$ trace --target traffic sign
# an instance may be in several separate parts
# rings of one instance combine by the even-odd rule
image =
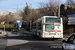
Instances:
[[[75,17],[75,15],[68,15],[68,17]]]
[[[75,25],[75,23],[67,23],[70,25]]]
[[[21,27],[21,25],[18,26]]]
[[[20,23],[19,21],[18,25],[22,25],[21,21]]]
[[[75,15],[68,15],[68,24],[71,25],[75,25]]]
[[[70,22],[75,23],[75,21],[67,21]]]
[[[74,20],[75,18],[75,17],[70,17],[67,19],[72,20]]]
[[[18,27],[18,30],[21,30],[21,27]]]

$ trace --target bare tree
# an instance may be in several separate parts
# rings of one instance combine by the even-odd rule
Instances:
[[[32,21],[35,21],[37,18],[36,19],[37,13],[34,8],[33,10],[32,8],[32,18],[31,16]]]
[[[69,5],[73,5],[71,6],[75,5],[75,4],[74,0],[67,0],[67,4]]]
[[[25,12],[24,13],[21,9],[20,14],[22,18],[23,22],[26,21],[25,23],[27,24],[27,29],[30,21],[30,10],[27,8],[24,9]]]
[[[0,16],[0,20],[1,22],[5,20],[5,16]]]
[[[7,23],[12,22],[14,22],[16,20],[12,14],[10,12],[9,14],[5,16],[5,20]]]
[[[20,11],[20,15],[22,18],[22,20],[25,20],[25,14],[21,9]]]
[[[40,3],[40,8],[41,6],[40,10],[39,10],[42,15],[55,15],[56,17],[57,13],[56,15],[57,11],[58,7],[57,8],[58,4],[57,0],[49,0],[49,2],[47,3]]]

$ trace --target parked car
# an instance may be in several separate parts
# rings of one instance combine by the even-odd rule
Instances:
[[[75,33],[74,33],[66,40],[62,40],[63,44],[62,49],[65,50],[75,50]]]
[[[7,34],[8,33],[0,30],[0,36],[6,36]]]
[[[18,28],[12,28],[12,33],[17,34],[18,32]]]

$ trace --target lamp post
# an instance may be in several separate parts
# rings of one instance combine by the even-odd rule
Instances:
[[[16,9],[17,14],[16,19],[16,26],[17,28],[17,23],[18,11],[18,6],[17,4],[17,8],[12,8],[15,9]]]

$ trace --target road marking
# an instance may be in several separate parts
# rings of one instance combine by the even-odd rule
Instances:
[[[23,40],[13,39],[7,39],[7,46],[11,46],[23,44],[28,43],[28,41],[27,40]],[[14,42],[15,42],[15,43],[14,44]]]
[[[19,49],[22,50],[33,50],[31,49]]]
[[[62,48],[62,46],[56,46],[58,45],[54,46],[50,46],[50,48]]]

